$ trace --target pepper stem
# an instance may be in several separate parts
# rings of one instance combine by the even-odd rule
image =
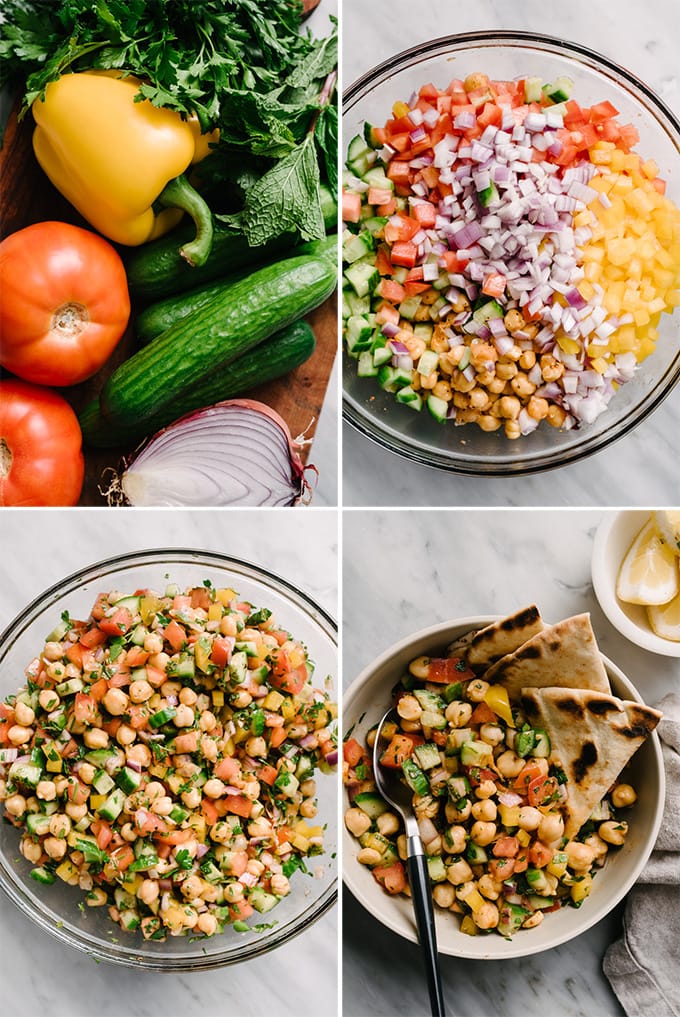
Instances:
[[[211,211],[204,200],[182,174],[168,182],[156,200],[161,206],[178,208],[188,213],[194,221],[197,235],[180,249],[180,254],[192,267],[201,266],[206,262],[211,250],[213,237],[213,223]]]

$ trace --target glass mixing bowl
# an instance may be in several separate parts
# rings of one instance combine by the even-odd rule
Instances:
[[[334,905],[337,895],[337,778],[319,774],[317,781],[318,815],[315,821],[325,826],[324,853],[309,864],[310,875],[298,872],[291,877],[291,891],[266,919],[277,924],[262,932],[237,933],[229,926],[216,937],[170,937],[164,942],[145,941],[140,933],[126,934],[109,919],[107,907],[78,909],[84,892],[59,880],[50,886],[41,886],[28,876],[32,866],[19,854],[19,831],[6,822],[0,822],[0,885],[13,903],[38,926],[66,944],[99,959],[131,967],[174,972],[213,968],[246,960],[268,952],[302,932]],[[74,618],[87,618],[97,593],[115,588],[125,593],[140,588],[164,589],[169,580],[182,586],[201,585],[207,578],[216,586],[232,586],[242,598],[273,611],[280,625],[306,644],[321,681],[328,675],[330,691],[335,699],[337,687],[337,627],[328,613],[285,580],[254,565],[208,551],[155,549],[150,551],[123,555],[95,564],[68,577],[39,596],[19,614],[0,637],[0,699],[17,690],[24,680],[24,669],[43,647],[45,639],[65,610]]]
[[[669,197],[680,206],[680,121],[642,81],[600,54],[576,44],[529,33],[502,31],[486,31],[444,37],[406,50],[369,71],[347,89],[343,97],[343,145],[363,130],[364,123],[385,124],[397,99],[406,101],[415,89],[430,81],[442,89],[453,78],[480,71],[500,80],[536,75],[549,82],[563,75],[574,81],[573,97],[584,106],[608,99],[620,112],[621,123],[633,123],[641,136],[636,152],[657,162]],[[633,379],[621,387],[597,421],[578,430],[562,431],[543,424],[530,435],[508,441],[501,431],[485,433],[476,426],[439,425],[426,410],[416,412],[399,404],[378,386],[374,378],[357,378],[355,361],[344,354],[344,419],[368,438],[391,451],[419,463],[455,473],[493,476],[527,474],[566,465],[599,451],[634,428],[660,404],[680,378],[680,317],[662,314],[657,350],[640,365]]]

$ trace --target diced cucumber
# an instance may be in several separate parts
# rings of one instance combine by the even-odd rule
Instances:
[[[254,710],[251,716],[250,730],[252,735],[259,736],[264,733],[266,725],[266,716],[264,710],[258,708]]]
[[[565,102],[570,98],[573,88],[573,81],[565,76],[559,76],[554,82],[544,85],[542,90],[546,97],[550,99],[553,103],[560,103]]]
[[[141,595],[131,595],[122,598],[114,603],[114,605],[117,609],[126,608],[133,616],[139,613],[141,601]]]
[[[353,315],[348,319],[345,334],[345,338],[349,354],[358,354],[364,351],[368,351],[372,343],[373,331],[373,325],[363,316],[359,316]]]
[[[122,789],[128,796],[138,789],[141,782],[141,774],[125,765],[117,775],[116,780],[118,787]]]
[[[299,787],[299,782],[295,775],[286,770],[284,770],[279,773],[274,782],[273,787],[287,798],[293,798]]]
[[[525,759],[532,751],[535,744],[535,733],[533,729],[529,728],[518,732],[515,739],[514,750],[518,756]]]
[[[422,396],[413,389],[411,385],[407,385],[396,392],[396,400],[401,403],[416,411],[420,411],[423,405]]]
[[[365,812],[373,821],[381,815],[390,809],[388,805],[376,792],[362,792],[355,796],[353,804]]]
[[[123,790],[119,788],[115,788],[97,811],[99,816],[103,819],[109,822],[113,822],[118,817],[124,806],[126,796]]]
[[[56,877],[54,873],[41,866],[32,869],[29,876],[36,881],[44,885],[50,885],[56,882]]]
[[[488,861],[488,856],[483,847],[470,840],[467,845],[466,850],[466,859],[471,864],[482,864]]]
[[[187,680],[195,678],[195,660],[192,654],[186,653],[182,653],[177,661],[173,661],[172,674],[174,678]],[[170,673],[170,667],[167,672]]]
[[[462,695],[463,689],[461,681],[447,685],[443,692],[443,698],[447,704],[460,699]]]
[[[422,375],[427,376],[438,369],[439,361],[439,354],[435,351],[426,349],[420,357],[416,366],[416,370]]]
[[[133,872],[142,871],[146,871],[152,868],[155,868],[159,861],[158,855],[153,848],[146,846],[143,852],[139,854],[129,867],[129,871]]]
[[[373,354],[368,350],[364,350],[359,354],[357,368],[357,377],[377,377],[378,373],[378,368],[375,364]]]
[[[427,864],[429,877],[432,883],[436,883],[443,882],[446,878],[446,869],[442,857],[439,855],[435,855],[427,858]]]
[[[176,708],[169,706],[158,711],[149,718],[149,725],[155,729],[159,728],[163,725],[167,723],[175,717],[177,712]]]
[[[380,276],[378,271],[373,263],[366,261],[358,261],[349,266],[344,273],[345,277],[350,283],[359,297],[363,297],[375,290],[380,281]]]
[[[555,901],[554,897],[549,897],[530,894],[528,897],[528,902],[533,910],[541,910],[550,908],[554,905]]]
[[[417,688],[413,693],[422,709],[432,712],[439,713],[443,713],[445,709],[445,704],[443,700],[438,694],[425,689]]]
[[[394,183],[385,173],[383,168],[379,166],[375,166],[364,173],[362,179],[371,187],[394,191]]]
[[[386,364],[379,368],[378,377],[378,382],[385,391],[394,392],[410,384],[411,380],[411,372],[400,368],[396,368]]]
[[[116,905],[120,910],[125,909],[134,908],[136,903],[136,899],[135,895],[128,892],[121,887],[116,887],[114,890],[114,900]]]
[[[55,690],[59,696],[63,698],[68,695],[74,695],[84,689],[84,682],[79,678],[71,678],[66,681],[61,683],[56,686]]]
[[[298,760],[295,772],[296,777],[300,783],[312,776],[315,768],[314,762],[311,756],[303,753]]]
[[[84,755],[85,760],[98,767],[104,767],[111,760],[117,756],[117,750],[113,748],[94,749]],[[103,790],[101,793],[105,793]]]
[[[8,775],[8,783],[15,784],[24,785],[32,788],[36,788],[42,777],[43,769],[36,763],[15,761],[11,766]]]
[[[371,231],[365,230],[356,235],[350,234],[343,244],[342,251],[343,261],[350,265],[374,251],[375,245]]]
[[[362,177],[376,161],[376,153],[373,149],[368,147],[363,137],[356,135],[348,144],[346,165],[349,170],[357,176]]]
[[[474,739],[474,734],[471,729],[465,728],[452,730],[448,735],[444,753],[448,756],[454,756],[459,755],[463,744]]]
[[[493,762],[493,747],[482,741],[477,741],[471,740],[464,743],[461,747],[461,764],[468,766],[486,766]]]
[[[416,763],[410,758],[403,761],[402,766],[402,770],[407,783],[413,792],[420,795],[428,794],[429,789],[429,783],[427,777]]]
[[[55,627],[46,637],[45,642],[61,642],[72,626],[69,621],[63,620],[55,626]]]
[[[131,909],[120,911],[119,924],[126,931],[134,931],[140,926],[140,917],[138,911]]]
[[[279,901],[275,895],[268,893],[259,887],[254,887],[250,894],[248,900],[254,909],[260,913],[267,913],[273,909]]]
[[[210,860],[202,862],[200,867],[203,878],[209,883],[216,884],[220,882],[222,878],[222,874],[219,868]]]
[[[169,817],[178,824],[180,824],[186,820],[189,815],[189,811],[181,806],[175,805],[169,814]]]
[[[514,904],[504,903],[500,910],[500,917],[497,929],[501,935],[508,939],[519,929],[524,921],[531,913],[527,908]]]
[[[524,82],[525,103],[539,103],[542,96],[543,83],[541,77],[527,77]]]
[[[363,222],[364,227],[374,236],[379,233],[381,233],[388,221],[388,218],[384,216],[371,216]]]
[[[449,778],[447,782],[447,786],[449,794],[452,800],[456,801],[470,793],[470,784],[468,778],[464,775],[456,775]]]
[[[408,320],[413,320],[422,302],[422,296],[418,295],[414,295],[405,298],[400,304],[398,309],[400,316]]]
[[[344,292],[349,308],[349,313],[346,317],[353,315],[365,316],[370,314],[371,308],[370,296],[366,295],[361,297],[357,295],[353,288],[349,288]],[[373,321],[370,318],[366,320]]]
[[[232,654],[228,667],[230,681],[236,684],[240,684],[247,679],[248,661],[246,653],[241,650]]]
[[[531,754],[535,757],[540,758],[547,758],[550,756],[551,748],[550,738],[546,731],[542,729],[534,729],[535,743]]]
[[[50,819],[48,815],[41,813],[28,813],[25,821],[27,832],[34,836],[43,836],[47,835],[49,831]]]
[[[494,299],[486,299],[477,303],[473,315],[473,319],[479,324],[485,324],[489,319],[503,317],[504,313],[503,307]]]
[[[427,398],[427,408],[434,419],[440,424],[444,424],[447,418],[448,410],[448,402],[431,394]]]
[[[113,778],[103,769],[96,772],[91,785],[98,794],[107,794],[112,790],[115,785]]]
[[[418,764],[425,771],[440,766],[440,759],[439,750],[436,744],[430,742],[415,747],[414,751],[414,755]]]
[[[423,339],[427,342],[431,339],[433,332],[433,326],[425,322],[419,322],[414,325],[413,332],[414,336]]]

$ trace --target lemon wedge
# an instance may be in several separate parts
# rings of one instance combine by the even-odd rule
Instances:
[[[620,600],[629,603],[645,605],[667,605],[680,591],[680,574],[678,570],[678,560],[667,544],[658,534],[654,519],[649,519],[635,538],[624,559],[618,575],[616,593]]]
[[[680,642],[680,594],[674,597],[668,604],[647,607],[647,612],[650,624],[655,634],[662,638],[673,641]]]
[[[656,510],[653,515],[658,534],[667,544],[676,556],[680,556],[680,510]]]

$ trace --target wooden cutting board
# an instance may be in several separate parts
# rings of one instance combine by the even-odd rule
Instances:
[[[68,222],[89,229],[89,225],[50,183],[35,159],[31,142],[33,123],[30,115],[18,124],[16,108],[8,120],[0,153],[0,238],[34,223],[49,220]],[[338,345],[337,296],[333,296],[306,318],[315,332],[317,344],[314,354],[306,363],[285,377],[248,391],[248,397],[260,400],[275,409],[287,423],[294,438],[302,433],[312,439],[324,398]],[[111,358],[95,376],[78,385],[58,390],[78,413],[97,395],[114,369],[135,351],[134,318],[139,309],[133,302],[130,324]],[[108,502],[100,489],[107,486],[102,476],[109,467],[118,468],[124,458],[132,453],[133,447],[118,447],[104,450],[85,448],[85,478],[79,505],[100,507]],[[316,462],[307,444],[301,454],[303,461],[313,462],[322,476],[325,468],[333,471],[337,465]],[[125,248],[119,247],[120,255],[125,256]]]

